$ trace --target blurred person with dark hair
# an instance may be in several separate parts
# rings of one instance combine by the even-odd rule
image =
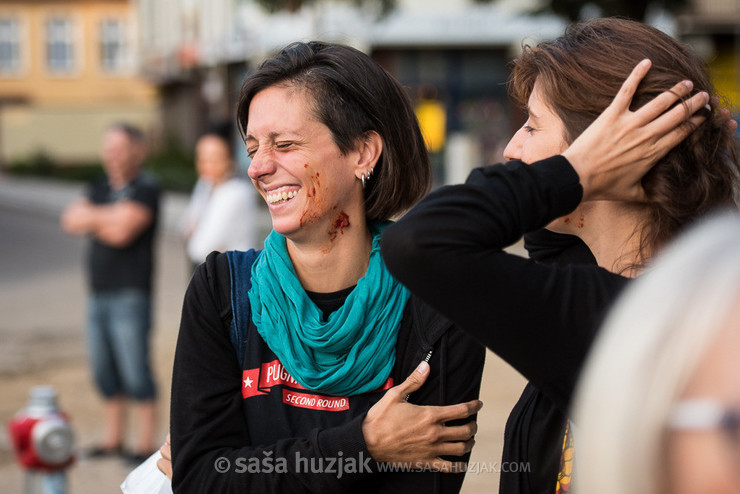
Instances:
[[[159,189],[152,179],[140,171],[147,152],[144,136],[140,129],[121,123],[108,128],[103,139],[101,155],[105,174],[88,186],[85,198],[72,203],[62,214],[61,225],[68,234],[88,236],[90,240],[87,259],[90,294],[88,312],[87,338],[94,379],[104,401],[104,433],[102,441],[87,452],[90,457],[118,455],[125,456],[136,462],[149,455],[153,449],[156,389],[150,366],[150,341],[152,298],[153,251],[159,206]],[[130,453],[124,450],[125,422],[124,418],[127,399],[135,402],[137,429],[136,443]]]
[[[186,247],[188,256],[194,268],[206,260],[207,255],[214,251],[224,252],[228,250],[246,250],[255,244],[254,225],[256,208],[253,202],[254,191],[248,182],[237,175],[228,140],[223,136],[213,132],[202,135],[196,143],[196,167],[199,177],[182,221],[181,227],[187,243]]]

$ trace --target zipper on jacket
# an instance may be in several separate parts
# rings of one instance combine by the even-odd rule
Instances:
[[[433,352],[433,347],[430,347],[424,359],[424,362],[429,363],[430,360]],[[408,394],[405,398],[406,401],[408,402],[410,398],[411,394]]]

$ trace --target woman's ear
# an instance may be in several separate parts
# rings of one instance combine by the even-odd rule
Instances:
[[[356,176],[359,179],[363,173],[367,178],[371,175],[382,153],[383,147],[383,141],[381,136],[375,131],[368,131],[359,140],[357,149],[358,157],[356,165]]]

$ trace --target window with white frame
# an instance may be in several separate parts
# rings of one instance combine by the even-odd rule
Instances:
[[[54,17],[47,20],[46,27],[46,55],[47,67],[51,72],[60,73],[69,72],[75,69],[75,39],[74,24],[71,18],[64,17]]]
[[[0,18],[0,73],[15,73],[19,71],[21,66],[20,57],[20,39],[21,33],[18,19],[10,17]]]
[[[100,46],[101,66],[104,71],[114,73],[124,71],[127,67],[126,23],[121,19],[111,19],[102,20],[100,27]]]

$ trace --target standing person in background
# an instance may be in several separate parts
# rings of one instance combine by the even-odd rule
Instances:
[[[228,141],[222,136],[215,133],[209,133],[202,136],[196,144],[196,166],[199,178],[182,222],[182,229],[187,242],[187,254],[194,268],[205,261],[207,255],[213,251],[246,250],[255,244],[253,192],[251,185],[244,179],[235,174],[235,166]]]
[[[125,426],[124,415],[127,398],[135,401],[138,431],[135,446],[129,455],[132,462],[138,462],[152,452],[155,427],[155,406],[156,390],[149,363],[149,344],[151,324],[153,252],[159,205],[159,190],[156,184],[140,170],[147,151],[141,130],[126,124],[115,124],[103,135],[102,160],[105,174],[90,185],[84,198],[68,206],[61,216],[61,226],[68,234],[89,236],[90,242],[87,256],[90,293],[88,312],[88,344],[94,379],[104,401],[104,436],[102,442],[88,451],[90,457],[124,455],[123,443]]]

